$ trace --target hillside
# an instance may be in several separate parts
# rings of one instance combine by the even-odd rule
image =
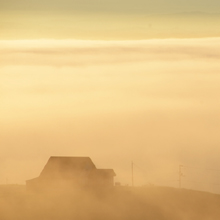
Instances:
[[[124,220],[143,219],[170,220],[174,219],[183,220],[198,219],[202,220],[211,219],[220,219],[220,212],[219,208],[220,202],[220,195],[183,189],[178,189],[162,187],[154,187],[154,186],[134,188],[124,187],[120,187],[115,189],[109,193],[105,192],[99,193],[77,192],[48,195],[42,194],[33,194],[27,193],[24,186],[13,185],[15,186],[0,186],[0,219],[9,220],[19,219],[26,220],[38,220],[36,219],[45,220],[51,219],[56,220],[80,219],[109,220]]]

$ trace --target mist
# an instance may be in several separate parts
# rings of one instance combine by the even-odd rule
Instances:
[[[220,70],[219,57],[219,38],[208,38],[204,39],[180,39],[129,41],[108,41],[46,40],[0,41],[0,66],[0,131],[1,159],[0,167],[1,173],[0,184],[24,184],[26,180],[38,176],[47,159],[51,156],[90,156],[94,160],[98,167],[113,168],[117,174],[115,181],[125,185],[131,185],[131,161],[135,163],[134,172],[135,185],[139,186],[151,184],[156,185],[178,187],[178,175],[179,163],[184,165],[183,188],[193,189],[219,193],[218,185],[219,181],[218,172],[207,170],[213,168],[217,169],[220,165],[218,157],[219,151],[219,110],[220,106],[219,97]]]
[[[25,191],[21,186],[1,186],[0,191],[1,195],[0,200],[0,217],[5,220],[22,219],[52,219],[59,220],[64,218],[69,220],[74,218],[81,219],[110,219],[149,219],[153,218],[165,220],[172,219],[192,219],[197,218],[206,220],[207,219],[218,219],[219,215],[218,202],[219,204],[219,195],[210,194],[187,190],[177,190],[170,188],[161,188],[149,186],[145,187],[127,188],[129,187],[120,188],[116,188],[107,192],[103,192],[79,191],[81,190],[74,191],[70,188],[66,188],[66,191],[62,193],[58,192],[54,193],[33,193]]]

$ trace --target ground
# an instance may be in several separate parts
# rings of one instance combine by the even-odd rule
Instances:
[[[25,186],[17,185],[0,186],[0,219],[9,220],[38,220],[36,219],[45,220],[51,219],[55,220],[72,219],[85,220],[90,219],[99,220],[124,220],[122,219],[131,220],[151,219],[162,220],[183,220],[198,219],[202,220],[213,219],[220,219],[220,212],[219,208],[220,202],[220,195],[203,192],[181,189],[151,186],[139,187],[118,187],[109,192],[104,191],[96,192],[77,191],[48,194],[38,194],[27,192]]]

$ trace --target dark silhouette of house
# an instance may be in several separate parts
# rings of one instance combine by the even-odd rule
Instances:
[[[113,169],[97,169],[92,160],[88,157],[50,157],[47,163],[41,173],[39,177],[32,179],[26,181],[26,185],[28,190],[40,191],[50,189],[60,189],[70,187],[70,189],[79,188],[92,188],[90,189],[99,188],[113,187],[114,183],[114,176],[116,175]]]

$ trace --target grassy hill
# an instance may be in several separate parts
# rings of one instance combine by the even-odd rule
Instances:
[[[25,186],[14,185],[12,186],[0,186],[0,219],[5,220],[21,220],[51,220],[74,220],[72,219],[82,220],[86,219],[91,220],[125,220],[143,220],[149,219],[150,220],[190,220],[201,219],[199,220],[220,219],[220,211],[219,207],[220,203],[220,195],[190,190],[151,186],[147,187],[134,187],[136,188],[122,187],[116,188],[109,192],[97,192],[95,193],[82,191],[72,192],[68,192],[60,194],[35,194],[26,192]]]

